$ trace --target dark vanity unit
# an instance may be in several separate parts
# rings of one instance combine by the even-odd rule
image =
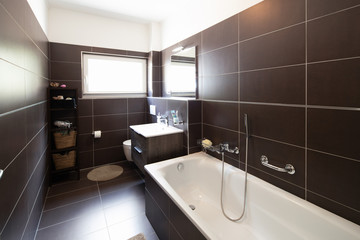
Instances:
[[[130,126],[131,132],[131,152],[133,161],[142,172],[145,175],[144,165],[168,159],[178,157],[183,155],[183,131],[174,127],[162,126],[162,124],[152,123],[154,124],[146,124]]]

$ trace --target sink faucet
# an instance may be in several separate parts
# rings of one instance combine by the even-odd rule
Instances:
[[[167,126],[169,126],[168,116],[164,115],[162,115],[159,120],[160,120],[160,123],[163,123]]]

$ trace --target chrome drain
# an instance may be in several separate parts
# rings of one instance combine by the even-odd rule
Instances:
[[[194,205],[190,204],[189,207],[193,210],[195,210],[196,207]]]

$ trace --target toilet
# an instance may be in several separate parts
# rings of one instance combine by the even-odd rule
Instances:
[[[126,158],[129,161],[133,161],[131,157],[131,140],[127,140],[123,142],[123,147]]]

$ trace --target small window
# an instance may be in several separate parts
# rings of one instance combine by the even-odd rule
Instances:
[[[147,60],[145,59],[115,56],[111,55],[105,55],[84,53],[82,54],[83,74],[83,94],[98,94],[102,95],[111,94],[146,94],[146,78]]]

